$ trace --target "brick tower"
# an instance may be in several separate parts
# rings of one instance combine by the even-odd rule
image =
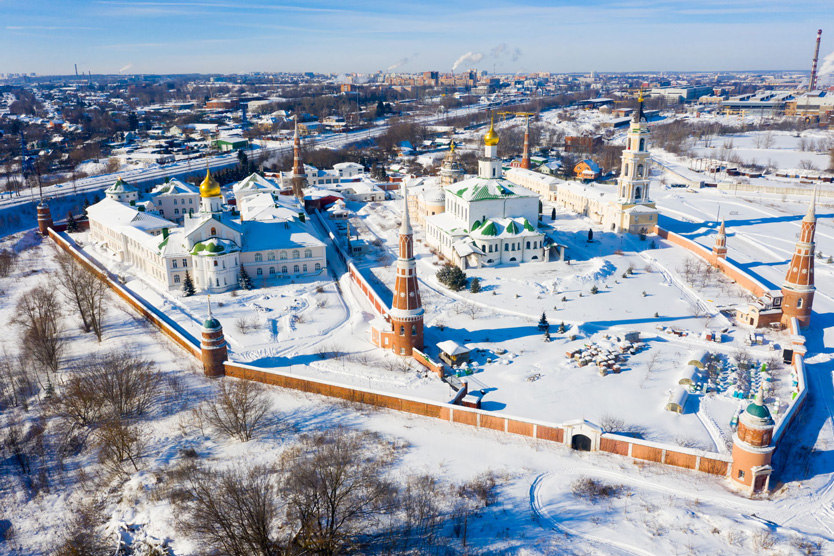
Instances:
[[[771,445],[774,426],[774,422],[768,409],[763,402],[763,394],[761,388],[755,399],[740,416],[738,428],[733,437],[731,479],[748,488],[751,493],[768,490],[770,475],[772,471],[771,459],[775,446]]]
[[[293,144],[293,152],[294,156],[291,180],[293,193],[298,199],[303,201],[304,194],[303,189],[306,184],[306,176],[303,163],[301,157],[301,147],[300,136],[298,130],[298,121],[296,116]]]
[[[227,360],[228,356],[227,351],[227,345],[224,336],[222,327],[218,320],[211,315],[210,296],[207,296],[208,312],[208,316],[202,327],[201,356],[205,375],[211,377],[220,377],[225,375],[223,362]]]
[[[727,249],[726,244],[727,238],[725,230],[725,223],[723,219],[722,219],[715,241],[715,243],[712,250],[715,257],[718,258],[726,259]]]
[[[413,232],[410,222],[406,191],[403,186],[403,219],[399,235],[399,257],[396,264],[396,279],[392,307],[388,314],[392,327],[392,348],[395,354],[407,356],[411,356],[413,348],[423,349],[423,322],[424,310],[421,302],[416,273],[416,263],[413,253]]]
[[[796,316],[801,327],[806,329],[810,324],[812,305],[815,291],[814,278],[814,256],[815,246],[814,239],[816,223],[815,209],[816,189],[815,190],[807,212],[801,223],[800,237],[796,245],[785,280],[782,285],[783,299],[782,307],[783,311],[782,323],[788,325],[791,318]]]
[[[39,233],[44,236],[48,236],[48,228],[53,227],[53,221],[50,209],[47,203],[42,199],[37,206],[37,216]]]
[[[523,155],[520,167],[524,169],[530,169],[529,146],[529,116],[526,119],[525,133],[524,138]]]

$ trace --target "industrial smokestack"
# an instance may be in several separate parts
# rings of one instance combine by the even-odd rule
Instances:
[[[74,64],[76,78],[80,77],[79,76],[77,66],[77,64]]]
[[[809,92],[815,90],[817,74],[817,68],[821,37],[822,30],[819,28],[817,35],[816,42],[815,51],[813,59],[811,73],[809,83]]]

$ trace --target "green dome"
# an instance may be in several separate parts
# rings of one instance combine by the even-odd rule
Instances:
[[[771,417],[770,412],[765,405],[760,405],[754,402],[747,406],[746,412],[755,417],[762,419],[768,419]]]
[[[213,329],[220,328],[220,324],[218,320],[212,317],[210,318],[209,318],[203,323],[203,327],[207,329]]]

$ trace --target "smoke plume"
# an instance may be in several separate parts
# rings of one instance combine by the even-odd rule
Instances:
[[[394,64],[388,67],[386,71],[390,72],[391,71],[400,67],[405,64],[406,64],[411,60],[407,57],[404,57]]]
[[[831,76],[834,72],[834,52],[832,52],[823,59],[822,64],[818,72],[818,78],[825,76]]]
[[[119,74],[132,68],[133,67],[132,63],[128,63],[128,64],[121,68],[118,72]]]
[[[475,64],[482,60],[484,56],[482,53],[469,51],[457,59],[454,63],[452,67],[452,71],[455,71],[459,66],[468,61],[469,63]]]

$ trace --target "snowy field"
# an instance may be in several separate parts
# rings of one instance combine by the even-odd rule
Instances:
[[[811,472],[781,485],[770,500],[749,500],[732,493],[722,479],[602,454],[578,453],[561,446],[394,412],[354,406],[292,391],[269,388],[271,419],[248,443],[226,438],[194,421],[192,410],[218,390],[218,382],[204,378],[192,360],[127,310],[117,299],[107,303],[103,341],[81,332],[68,306],[63,320],[70,343],[64,368],[53,380],[59,388],[72,376],[71,363],[91,353],[130,347],[154,361],[162,388],[149,412],[136,420],[147,447],[137,462],[139,470],[113,477],[100,463],[92,443],[58,459],[56,453],[62,441],[61,423],[42,394],[30,398],[27,407],[7,407],[0,416],[6,431],[12,422],[32,432],[41,439],[45,453],[31,461],[37,482],[21,474],[12,458],[4,460],[0,496],[4,527],[14,532],[0,547],[2,554],[51,555],[82,510],[94,509],[90,530],[104,536],[112,548],[119,536],[141,553],[146,544],[164,540],[174,556],[197,554],[202,543],[182,533],[179,523],[180,512],[168,496],[172,479],[188,460],[212,469],[246,468],[277,462],[302,434],[328,430],[337,422],[354,430],[377,432],[395,450],[388,476],[399,485],[415,474],[428,473],[437,477],[446,495],[438,497],[441,520],[437,528],[442,554],[507,554],[530,556],[557,554],[762,554],[773,555],[832,554],[832,468],[812,459]],[[0,281],[4,293],[0,308],[6,323],[21,296],[34,284],[55,282],[54,249],[47,243],[21,249],[32,244],[31,236],[7,238],[3,246],[17,245],[21,252],[16,272]],[[453,487],[478,479],[489,472],[496,483],[488,505],[472,503],[468,507],[465,543],[460,526],[460,509],[468,500]],[[13,328],[3,341],[7,356],[17,354],[19,347]],[[829,422],[820,433],[820,448],[832,445]],[[42,484],[35,492],[33,482]]]

